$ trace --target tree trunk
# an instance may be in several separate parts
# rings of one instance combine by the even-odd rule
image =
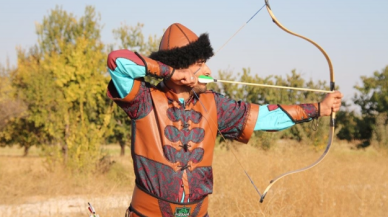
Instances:
[[[65,166],[66,165],[68,157],[68,146],[66,142],[62,147],[62,151],[64,162]]]
[[[120,151],[120,156],[125,156],[125,148],[126,142],[124,141],[120,141],[119,144],[120,144],[121,152]]]
[[[67,163],[68,157],[68,141],[70,130],[69,118],[69,114],[67,112],[67,115],[65,117],[65,134],[64,143],[62,147],[62,152],[64,161],[64,165],[68,164]]]
[[[26,145],[24,146],[24,150],[23,157],[29,156],[28,155],[29,152],[30,146]]]

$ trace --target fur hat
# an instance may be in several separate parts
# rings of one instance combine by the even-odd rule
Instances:
[[[181,24],[175,23],[168,27],[163,36],[160,43],[159,51],[151,53],[150,58],[161,62],[174,68],[179,69],[186,68],[195,63],[199,61],[206,61],[214,55],[213,50],[211,46],[208,34],[201,34],[199,37],[189,29]]]

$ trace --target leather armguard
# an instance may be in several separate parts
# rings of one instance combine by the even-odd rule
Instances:
[[[308,104],[288,105],[277,105],[296,123],[301,123],[310,121],[315,118],[319,118],[319,112],[318,103],[314,103],[312,104]]]
[[[259,111],[259,105],[253,103],[249,105],[249,110],[248,114],[244,123],[244,126],[242,131],[238,138],[236,140],[243,143],[248,143],[249,139],[250,139],[252,134],[254,130],[255,125],[258,117]]]
[[[146,74],[153,77],[159,78],[163,78],[167,77],[171,74],[173,73],[173,68],[158,61],[156,61],[152,59],[141,55],[136,52],[135,53],[143,62],[145,66],[146,70]]]

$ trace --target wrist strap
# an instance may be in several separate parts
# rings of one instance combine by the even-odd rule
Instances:
[[[165,80],[169,80],[173,75],[175,71],[175,69],[174,67],[172,71],[167,77],[166,75]]]
[[[312,130],[315,131],[318,129],[319,122],[318,121],[318,120],[320,116],[320,102],[318,102],[318,106],[317,117],[312,119],[311,126]]]

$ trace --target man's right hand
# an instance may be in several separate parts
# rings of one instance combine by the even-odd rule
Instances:
[[[184,86],[194,87],[197,84],[198,80],[196,76],[188,69],[175,69],[175,71],[171,78],[169,80],[175,84],[177,85]]]

